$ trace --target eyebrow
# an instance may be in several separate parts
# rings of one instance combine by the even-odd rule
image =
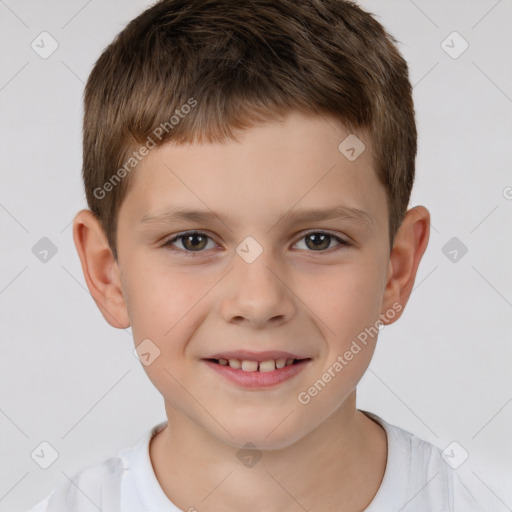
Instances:
[[[288,217],[288,223],[293,224],[315,221],[320,221],[332,219],[345,219],[358,221],[370,225],[374,223],[373,219],[368,213],[360,209],[339,205],[334,207],[321,209],[319,208],[299,210],[295,212],[284,212],[278,216],[279,220],[276,225]],[[211,221],[219,221],[225,224],[221,216],[210,210],[193,209],[178,207],[170,207],[163,211],[147,214],[143,216],[140,222],[142,224],[169,224],[178,221],[187,221],[201,223]]]

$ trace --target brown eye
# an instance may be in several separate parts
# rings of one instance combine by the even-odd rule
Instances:
[[[329,247],[331,239],[330,235],[318,233],[312,233],[305,236],[306,246],[311,249],[316,250],[322,249],[326,249]]]
[[[302,236],[300,241],[304,240],[306,242],[304,244],[307,250],[321,252],[326,250],[330,248],[332,242],[336,240],[338,246],[345,246],[350,244],[340,238],[325,232],[311,232]]]
[[[188,233],[183,233],[167,241],[164,245],[167,246],[172,246],[178,250],[182,250],[182,252],[202,252],[206,247],[208,243],[209,237],[203,233],[197,232],[190,232]],[[180,242],[181,247],[174,244]]]
[[[188,250],[194,251],[203,249],[206,245],[207,237],[199,234],[191,234],[189,235],[184,235],[181,237],[183,241],[183,246]]]

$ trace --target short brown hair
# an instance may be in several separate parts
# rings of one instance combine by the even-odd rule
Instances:
[[[111,249],[117,260],[116,237],[118,212],[131,180],[129,173],[140,158],[137,148],[158,146],[172,139],[175,143],[236,140],[235,132],[294,110],[315,114],[332,114],[349,130],[365,129],[371,135],[374,167],[387,192],[391,245],[407,208],[414,179],[417,138],[411,87],[407,65],[395,46],[396,41],[374,17],[349,0],[161,0],[130,22],[103,52],[90,74],[84,94],[83,177],[88,205],[103,227]]]

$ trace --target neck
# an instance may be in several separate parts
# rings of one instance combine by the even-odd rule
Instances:
[[[264,510],[269,512],[309,510],[351,512],[365,509],[375,496],[384,475],[387,457],[387,441],[384,429],[355,408],[355,391],[328,420],[300,440],[283,449],[259,451],[260,459],[245,459],[246,465],[239,460],[240,448],[229,445],[215,437],[166,404],[166,411],[169,419],[167,427],[154,437],[150,446],[150,455],[157,478],[164,492],[174,504],[183,510],[214,511],[241,510],[252,512]]]

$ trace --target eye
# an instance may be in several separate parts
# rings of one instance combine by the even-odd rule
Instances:
[[[307,249],[311,249],[313,251],[324,251],[330,247],[332,241],[334,240],[339,243],[337,245],[347,246],[351,244],[348,242],[334,235],[325,232],[317,231],[312,231],[302,235],[301,240],[305,240],[305,245]]]
[[[196,231],[192,231],[179,234],[165,242],[164,246],[181,252],[194,257],[196,253],[204,252],[203,249],[211,249],[216,247],[215,243],[209,236],[202,232]],[[300,241],[295,244],[296,245],[305,239],[305,244],[306,250],[320,252],[330,248],[332,242],[336,241],[338,246],[349,246],[350,243],[330,233],[318,231],[312,231],[302,235]],[[213,244],[208,248],[208,239]],[[178,243],[182,246],[181,247],[174,245]]]
[[[179,250],[182,249],[182,252],[191,253],[200,252],[207,247],[207,241],[210,239],[213,244],[213,247],[208,247],[213,249],[216,245],[210,237],[203,233],[194,231],[195,232],[188,232],[180,234],[169,240],[165,242],[164,246],[174,246],[174,242],[179,242],[182,247],[175,250]],[[170,247],[173,249],[175,247]]]

